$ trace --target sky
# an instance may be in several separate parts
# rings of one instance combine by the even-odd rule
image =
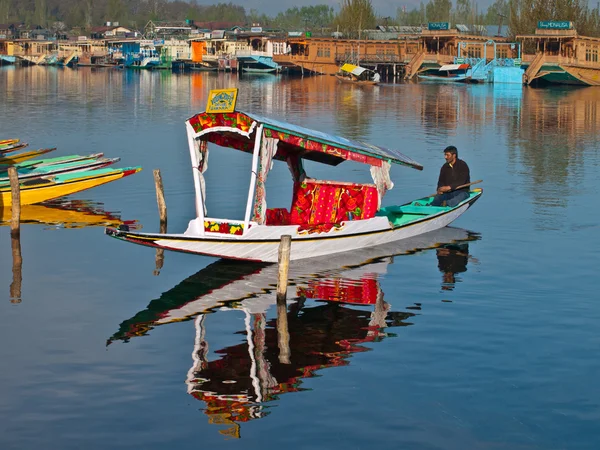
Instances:
[[[198,4],[212,5],[221,2],[229,2],[243,6],[248,11],[255,9],[262,13],[272,16],[289,8],[296,6],[300,8],[304,6],[310,6],[326,4],[334,7],[337,12],[339,10],[340,0],[242,0],[198,0]],[[398,8],[405,5],[407,10],[411,10],[419,7],[420,0],[403,0],[399,1],[381,0],[371,0],[377,15],[395,17]],[[493,0],[478,0],[479,9],[485,9],[495,1]],[[454,5],[456,0],[453,0]]]

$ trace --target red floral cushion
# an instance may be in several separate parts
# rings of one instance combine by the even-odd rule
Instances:
[[[290,223],[300,225],[332,224],[351,219],[355,220],[371,218],[376,214],[378,201],[377,190],[374,186],[355,184],[338,184],[330,182],[326,183],[315,181],[306,181],[295,186],[290,216]]]

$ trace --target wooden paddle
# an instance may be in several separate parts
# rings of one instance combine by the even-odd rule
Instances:
[[[446,192],[447,193],[453,192],[460,189],[476,184],[483,182],[483,180],[476,180],[476,181],[458,186],[450,191]],[[430,195],[427,197],[431,197],[437,195],[438,195],[437,192],[435,193]]]

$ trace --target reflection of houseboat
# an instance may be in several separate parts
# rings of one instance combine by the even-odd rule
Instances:
[[[535,46],[535,54],[523,55],[523,62],[528,65],[524,78],[525,84],[530,84],[536,80],[541,80],[555,84],[584,85],[600,85],[600,66],[599,62],[600,38],[587,37],[578,35],[571,22],[565,21],[556,22],[552,21],[539,21],[534,35],[520,35],[515,38],[523,43],[524,48]]]

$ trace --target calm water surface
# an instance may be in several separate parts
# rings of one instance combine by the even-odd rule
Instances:
[[[9,227],[0,227],[0,339],[0,445],[1,449],[235,448],[303,448],[510,449],[596,449],[600,447],[600,379],[597,270],[600,233],[597,190],[600,168],[600,89],[539,89],[493,86],[383,85],[367,89],[338,85],[331,76],[300,79],[176,73],[0,68],[0,138],[20,137],[33,148],[57,147],[55,155],[102,152],[121,159],[120,166],[143,165],[142,173],[47,205],[24,208],[21,244],[23,262],[20,300],[15,297]],[[152,169],[161,168],[169,214],[169,232],[183,232],[194,214],[192,181],[183,120],[204,108],[208,89],[240,87],[239,108],[281,118],[287,121],[396,148],[425,165],[424,172],[394,166],[395,188],[386,195],[385,204],[401,203],[430,193],[435,185],[445,145],[454,144],[471,167],[472,179],[484,179],[484,197],[448,230],[379,252],[361,252],[292,266],[289,301],[290,364],[279,361],[272,288],[276,280],[274,266],[235,264],[206,257],[168,253],[157,271],[154,250],[104,237],[103,226],[125,221],[149,231],[159,231]],[[251,157],[226,149],[213,149],[207,174],[209,214],[219,217],[242,217]],[[369,182],[368,169],[349,162],[334,169],[308,164],[310,176]],[[270,174],[267,191],[272,206],[289,206],[291,186],[287,169],[281,167]],[[346,305],[323,300],[355,301]]]

